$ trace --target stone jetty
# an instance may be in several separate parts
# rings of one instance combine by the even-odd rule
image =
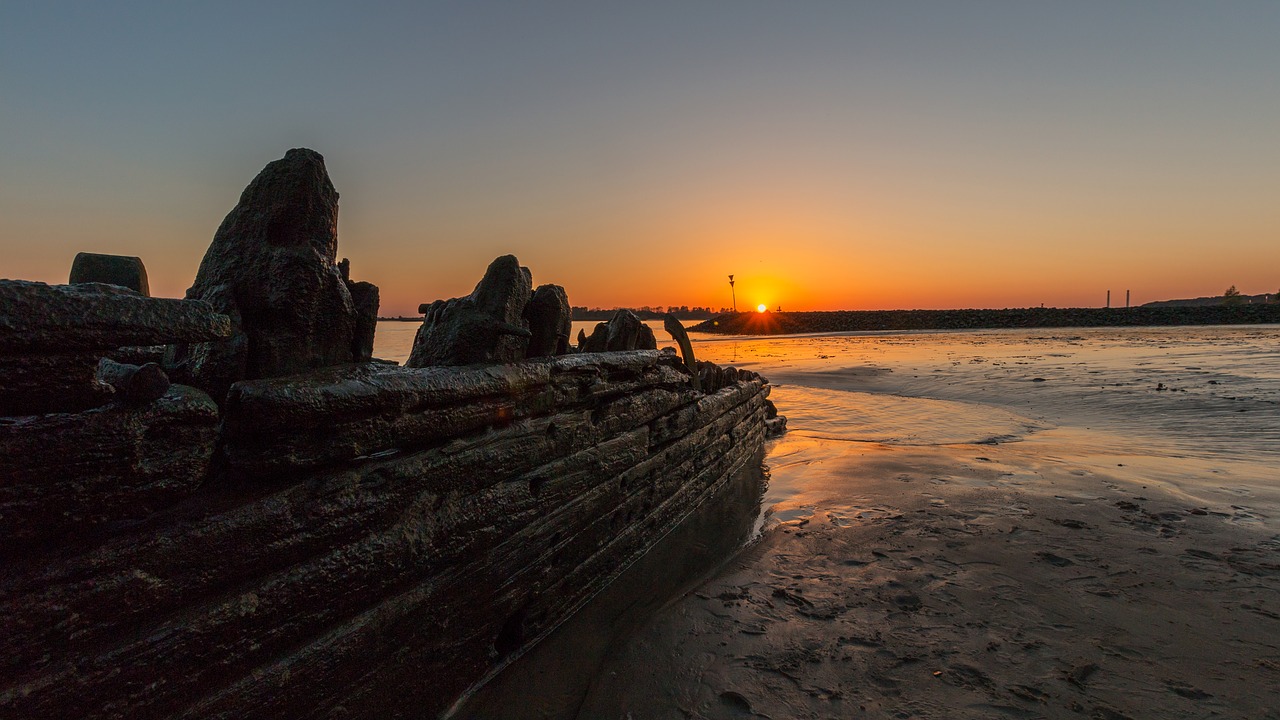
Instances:
[[[720,334],[763,335],[806,333],[924,330],[1013,329],[1024,328],[1213,325],[1280,323],[1280,303],[1264,304],[1203,306],[1142,306],[1126,308],[1024,308],[1002,309],[824,311],[799,312],[733,313],[724,314],[691,327],[691,331]]]

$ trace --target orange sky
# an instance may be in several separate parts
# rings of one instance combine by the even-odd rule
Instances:
[[[235,13],[161,5],[144,10],[87,7],[61,15],[34,4],[0,14],[0,120],[10,141],[0,147],[0,276],[63,282],[78,250],[138,255],[146,262],[156,295],[183,294],[218,224],[258,169],[296,145],[322,151],[341,197],[340,254],[352,259],[354,277],[381,285],[384,315],[411,314],[422,301],[467,293],[496,255],[514,252],[539,281],[563,284],[575,306],[730,305],[727,274],[736,274],[739,307],[783,305],[784,310],[1102,305],[1109,288],[1115,303],[1210,295],[1234,285],[1249,294],[1280,291],[1280,147],[1274,131],[1280,112],[1280,4],[1240,2],[1221,7],[1172,0],[1145,4],[835,4],[796,11],[781,4],[645,4],[607,8],[402,8],[372,13],[345,6],[265,13],[251,27],[234,23]]]

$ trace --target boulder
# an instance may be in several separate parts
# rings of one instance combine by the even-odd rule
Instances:
[[[568,354],[571,329],[571,312],[566,293],[562,287],[557,285],[542,285],[535,290],[524,312],[532,336],[529,342],[527,357],[542,357]]]
[[[379,288],[370,282],[348,282],[347,287],[351,297],[356,316],[352,342],[352,358],[354,362],[367,362],[371,360],[376,329],[378,311],[380,302]]]
[[[648,349],[657,349],[656,339],[651,329],[646,325],[629,309],[619,309],[609,321],[597,324],[591,336],[586,337],[583,344],[581,334],[579,352],[597,352]]]
[[[369,282],[353,282],[350,278],[350,260],[344,257],[337,265],[339,274],[350,293],[355,314],[355,325],[352,343],[352,354],[354,362],[368,362],[372,360],[372,352],[380,300],[378,287]]]
[[[478,308],[503,323],[528,330],[524,317],[524,311],[531,297],[532,289],[531,273],[528,268],[520,266],[515,256],[505,255],[494,260],[486,271],[484,278],[477,285],[472,295]],[[510,362],[524,359],[527,346],[527,335],[520,333],[500,333],[493,360],[501,362]]]
[[[775,405],[771,400],[765,399],[764,403],[765,415],[764,425],[766,437],[774,438],[779,437],[785,433],[787,429],[787,418],[779,414]]]
[[[513,362],[524,358],[531,335],[524,317],[524,310],[530,299],[532,290],[531,274],[513,255],[496,258],[488,268],[485,275],[470,295],[421,305],[419,309],[426,317],[416,336],[406,367],[425,367],[445,365],[464,365],[489,362]]]
[[[144,296],[149,296],[149,287],[146,269],[140,258],[133,256],[127,256],[80,252],[74,258],[69,279],[69,284],[94,283],[104,283],[128,288]]]
[[[233,335],[223,342],[177,346],[167,359],[171,370],[187,381],[207,390],[220,402],[230,384],[238,380],[281,376],[352,361],[358,315],[349,289],[336,264],[338,197],[320,154],[308,149],[292,149],[282,159],[271,162],[253,179],[218,229],[186,297],[205,301],[231,318]]]
[[[578,338],[578,352],[583,353],[590,353],[605,352],[607,349],[609,326],[608,322],[600,322],[593,328],[593,332],[590,335],[586,335],[584,330],[580,330]]]

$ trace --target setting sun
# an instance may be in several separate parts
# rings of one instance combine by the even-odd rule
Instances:
[[[757,307],[757,312],[762,313],[766,312],[767,308],[768,307],[764,304],[759,304]]]

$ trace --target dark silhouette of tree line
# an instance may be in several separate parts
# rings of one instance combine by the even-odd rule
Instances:
[[[628,308],[643,320],[659,319],[669,313],[681,320],[705,320],[730,311],[729,308],[722,308],[717,311],[710,307],[689,306],[685,305],[655,306],[644,305],[637,308]],[[571,320],[597,320],[601,321],[610,319],[619,308],[589,308],[585,306],[571,306]]]

